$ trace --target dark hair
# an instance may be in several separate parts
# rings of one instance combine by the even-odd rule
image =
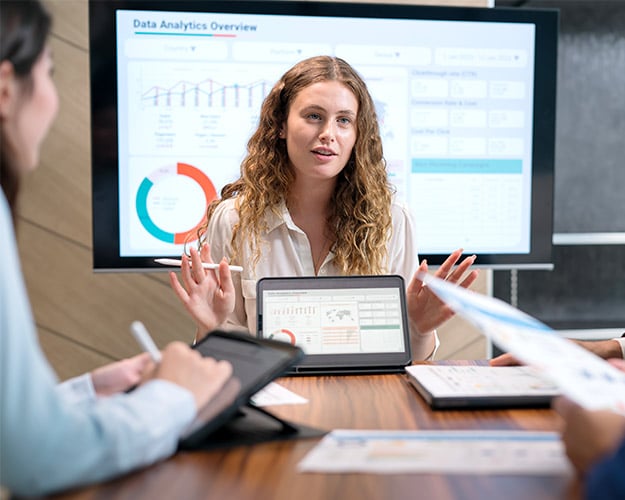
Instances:
[[[44,50],[51,27],[51,17],[39,0],[0,0],[0,62],[9,61],[13,66],[16,77],[20,79],[26,92],[32,91],[33,82],[31,72],[34,65]],[[15,208],[20,182],[20,175],[7,154],[6,147],[2,147],[0,151],[0,183],[8,201],[15,221]],[[0,140],[4,141],[4,132],[0,129]]]

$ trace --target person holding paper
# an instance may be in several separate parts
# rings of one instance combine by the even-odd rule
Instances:
[[[604,359],[610,359],[614,358],[621,359],[625,358],[625,333],[623,337],[605,340],[587,341],[583,341],[571,339],[574,342],[600,357]],[[506,366],[520,364],[510,353],[504,353],[490,360],[490,366]]]
[[[609,411],[588,411],[565,397],[559,397],[554,402],[553,407],[562,416],[565,425],[561,435],[569,458],[584,482],[585,498],[592,499],[613,500],[625,498],[625,416]],[[612,359],[611,363],[625,372],[625,361]]]
[[[22,177],[38,165],[40,145],[52,124],[58,108],[58,98],[52,76],[53,62],[47,41],[51,23],[50,16],[38,0],[1,0],[0,5],[0,181],[3,190],[0,196],[0,375],[0,484],[16,495],[37,495],[109,478],[167,457],[176,451],[179,438],[194,419],[198,411],[218,394],[233,372],[230,364],[203,357],[181,342],[170,343],[163,351],[160,363],[156,367],[147,354],[111,364],[60,385],[39,344],[19,260],[14,226],[17,219],[17,205]],[[203,284],[205,291],[213,289],[213,295],[204,298],[215,311],[231,309],[234,296],[231,282],[225,279],[219,289],[210,272]],[[122,392],[135,385],[139,387],[127,394]],[[223,320],[218,313],[214,317],[215,324]]]
[[[264,276],[299,276],[400,274],[406,280],[408,309],[414,360],[431,359],[439,342],[434,330],[454,314],[415,277],[417,271],[427,271],[427,262],[419,264],[413,223],[408,209],[396,201],[383,156],[382,144],[374,102],[362,78],[348,63],[338,57],[318,56],[297,63],[280,78],[261,105],[259,125],[248,142],[247,155],[241,164],[241,177],[223,188],[220,198],[208,206],[207,224],[200,232],[200,245],[208,245],[216,261],[224,258],[243,267],[243,273],[234,277],[237,300],[226,326],[256,330],[256,281]],[[466,257],[455,269],[463,250],[455,250],[435,273],[439,277],[468,288],[477,278],[477,271],[469,269],[476,256]],[[193,301],[192,282],[185,281],[186,293],[176,282],[172,273],[172,285],[198,325],[198,336],[208,330],[201,320],[203,313],[200,301]]]

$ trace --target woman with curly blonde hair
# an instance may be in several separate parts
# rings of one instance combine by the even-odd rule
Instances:
[[[256,330],[256,281],[265,276],[353,275],[401,274],[408,283],[408,303],[414,357],[419,360],[432,356],[438,343],[434,329],[453,314],[413,277],[417,270],[427,270],[426,262],[419,266],[412,221],[408,210],[394,199],[394,190],[388,179],[374,103],[361,76],[344,59],[328,56],[318,56],[299,62],[284,74],[263,102],[258,128],[249,140],[240,178],[222,188],[221,197],[208,207],[208,223],[198,233],[203,260],[222,259],[244,266],[243,274],[233,276],[237,295],[235,308],[224,327],[233,326]],[[185,272],[183,255],[183,287],[173,273],[170,278],[175,291],[198,325],[197,337],[207,331],[201,318],[210,313],[201,300],[203,272]],[[458,249],[436,273],[458,283],[475,258],[467,258],[452,272],[461,254]],[[473,270],[460,284],[467,287],[475,280],[477,273]]]

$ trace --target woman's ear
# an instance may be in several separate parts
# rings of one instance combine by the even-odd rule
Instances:
[[[0,118],[5,119],[10,115],[14,107],[14,103],[18,94],[18,87],[13,64],[9,60],[5,60],[0,63]]]

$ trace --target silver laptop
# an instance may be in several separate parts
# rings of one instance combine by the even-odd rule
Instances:
[[[410,335],[407,320],[405,286],[403,277],[395,275],[374,276],[304,277],[274,277],[260,279],[257,284],[257,333],[259,337],[287,342],[298,346],[304,350],[305,358],[290,369],[290,374],[341,374],[403,372],[405,367],[411,363]]]

